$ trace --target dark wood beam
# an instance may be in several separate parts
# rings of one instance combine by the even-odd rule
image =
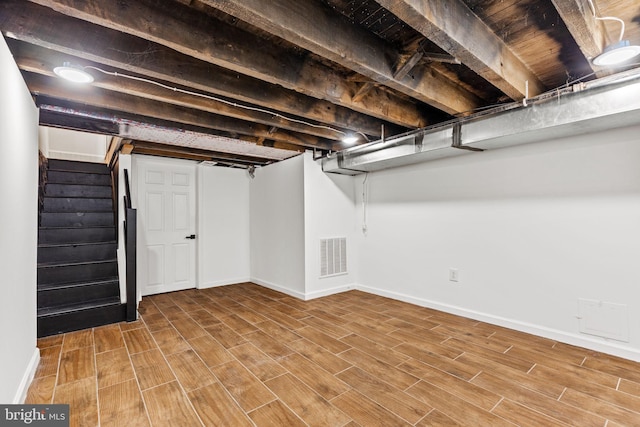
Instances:
[[[522,99],[527,93],[526,88],[528,84],[528,96],[532,97],[543,92],[545,88],[536,76],[507,46],[501,39],[460,0],[378,0],[380,4],[429,39],[477,73],[514,100]]]
[[[587,0],[551,0],[584,56],[589,61],[601,53],[606,45],[606,32],[603,22],[595,19],[591,8]],[[610,73],[605,70],[598,70],[597,67],[592,66],[596,70],[596,74],[599,78]]]
[[[94,70],[89,69],[96,78],[92,86],[185,107],[186,107],[269,126],[276,126],[283,129],[308,134],[327,139],[341,140],[343,136],[342,132],[333,131],[329,129],[315,127],[283,119],[274,115],[241,108],[205,97],[195,96],[164,88],[148,83],[110,75],[102,74]],[[61,63],[61,55],[57,52],[23,42],[8,40],[14,58],[20,69],[34,73],[54,77],[53,68]],[[99,66],[99,64],[81,62],[75,57],[68,57],[74,64],[93,65]],[[121,74],[121,69],[115,71]]]
[[[126,94],[108,91],[95,87],[78,87],[55,78],[40,75],[27,72],[23,72],[27,85],[32,93],[45,95],[51,97],[122,112],[133,112],[142,116],[228,132],[258,137],[263,136],[267,138],[302,147],[328,149],[333,148],[334,142],[307,135],[293,132],[279,131],[271,134],[267,126],[252,123],[200,111],[174,106],[160,102],[141,98]]]
[[[399,52],[367,30],[354,25],[329,7],[325,7],[319,2],[291,0],[202,0],[202,2],[227,13],[279,37],[357,72],[385,85],[431,105],[450,114],[457,114],[473,110],[481,105],[481,100],[473,94],[435,71],[424,67],[417,67],[413,73],[398,80],[394,79],[393,65],[398,63]]]
[[[141,1],[123,0],[114,3],[110,0],[32,0],[33,2],[52,9],[62,14],[151,41],[200,60],[319,99],[402,126],[421,127],[429,124],[428,118],[423,115],[416,104],[382,91],[373,91],[360,102],[353,102],[351,96],[355,91],[342,75],[321,62],[294,54],[285,48],[275,45],[264,48],[265,40],[221,21],[216,20],[200,12],[178,4],[165,2],[151,6]],[[44,25],[48,32],[54,31],[49,21],[43,20],[35,24],[33,34],[41,34]],[[70,38],[79,33],[69,30],[67,24],[62,26]],[[348,128],[369,133],[362,127],[349,125]],[[110,38],[91,38],[81,41],[98,40],[102,43]],[[119,44],[115,48],[128,50],[128,44]],[[316,110],[298,109],[299,114]],[[168,7],[175,9],[180,8],[179,13],[173,13]],[[109,43],[104,48],[114,49],[113,44]],[[18,27],[14,26],[21,34],[26,33]],[[18,5],[24,5],[24,1],[18,1]],[[372,132],[377,126],[370,126]]]
[[[370,81],[362,84],[358,91],[354,94],[353,99],[357,101],[364,98],[369,92],[375,88],[376,83]]]
[[[40,117],[42,125],[110,135],[122,135],[122,129],[118,119],[150,126],[157,126],[169,129],[173,129],[177,132],[186,131],[202,135],[227,138],[270,147],[302,153],[306,148],[300,146],[273,140],[212,129],[156,118],[151,118],[132,113],[111,110],[80,103],[51,97],[44,95],[34,95],[35,103],[40,109]],[[129,142],[122,145],[123,152],[128,147],[133,147]],[[126,135],[126,141],[131,141],[130,137]]]
[[[230,154],[217,151],[197,149],[193,148],[142,141],[132,141],[133,149],[133,153],[160,155],[166,157],[188,158],[183,156],[190,156],[189,159],[204,161],[218,161],[228,163],[236,163],[240,165],[265,165],[272,160],[260,157]]]
[[[400,63],[393,75],[395,80],[402,79],[408,75],[411,71],[423,57],[424,53],[420,50],[417,50],[411,55],[402,61]]]
[[[107,135],[118,135],[119,131],[119,125],[111,120],[103,120],[85,117],[68,115],[63,113],[45,110],[41,110],[39,114],[39,125],[67,129],[91,133],[95,133]]]

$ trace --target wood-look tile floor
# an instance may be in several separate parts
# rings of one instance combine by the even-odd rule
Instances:
[[[189,290],[144,298],[140,306],[141,320],[40,339],[41,361],[26,400],[30,403],[70,403],[72,426],[136,426],[422,426],[640,426],[640,364],[547,339],[356,291],[305,302],[253,284],[241,284],[203,290]]]

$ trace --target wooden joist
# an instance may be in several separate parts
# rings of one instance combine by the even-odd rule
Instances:
[[[131,0],[120,0],[115,4],[110,0],[88,0],[81,2],[70,0],[29,0],[65,15],[144,39],[169,48],[188,56],[294,91],[403,126],[420,127],[428,124],[428,118],[423,115],[415,103],[388,93],[372,92],[362,102],[354,103],[349,95],[355,92],[342,75],[327,65],[308,57],[299,56],[280,46],[272,45],[265,49],[263,39],[180,4],[171,4],[173,11],[163,8],[164,4],[153,7],[143,2]],[[110,49],[129,49],[128,45],[110,45]],[[65,28],[70,37],[74,36]],[[39,24],[50,25],[46,21]],[[180,7],[179,13],[174,12]]]
[[[379,3],[457,59],[491,83],[513,99],[520,99],[527,95],[527,86],[529,97],[542,93],[545,88],[536,76],[516,56],[498,36],[493,32],[460,0],[452,0],[444,2],[439,0],[380,0]]]
[[[95,87],[86,87],[81,90],[70,91],[65,83],[55,78],[27,72],[23,72],[25,79],[32,92],[59,99],[113,110],[134,112],[139,115],[193,126],[258,137],[263,136],[267,138],[302,147],[326,149],[330,149],[335,145],[333,141],[322,139],[309,135],[279,130],[273,133],[269,133],[269,128],[266,126],[187,108],[174,106],[157,101],[141,98],[127,94],[109,91]]]
[[[346,20],[328,7],[324,7],[317,2],[292,0],[201,0],[206,4],[223,11],[261,29],[390,87],[451,114],[456,114],[472,110],[480,105],[481,100],[474,95],[438,73],[424,66],[414,68],[412,75],[395,80],[392,67],[397,61],[399,53],[389,45],[365,30],[352,25]]]

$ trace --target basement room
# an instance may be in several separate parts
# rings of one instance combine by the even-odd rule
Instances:
[[[605,0],[86,0],[3,0],[0,4],[0,191],[3,205],[0,229],[0,425],[119,426],[532,426],[640,426],[640,12],[640,2]]]

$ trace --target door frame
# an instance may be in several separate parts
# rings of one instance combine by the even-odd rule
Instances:
[[[193,279],[194,288],[200,289],[200,245],[198,237],[198,231],[200,227],[199,199],[200,195],[200,188],[198,174],[198,162],[190,160],[158,157],[138,154],[131,155],[132,162],[131,166],[132,172],[132,201],[133,207],[137,208],[139,218],[138,222],[140,225],[141,216],[139,187],[142,170],[141,165],[153,163],[157,164],[189,166],[193,168],[194,176],[194,189],[193,193],[194,201],[194,213],[195,217],[193,227],[197,237],[194,247],[194,259],[195,265],[193,273],[194,281]],[[144,297],[143,292],[142,283],[146,288],[146,283],[147,265],[143,263],[146,257],[140,256],[142,251],[145,247],[141,234],[145,230],[139,226],[137,235],[138,261],[137,271],[138,275],[137,279],[140,298]]]

